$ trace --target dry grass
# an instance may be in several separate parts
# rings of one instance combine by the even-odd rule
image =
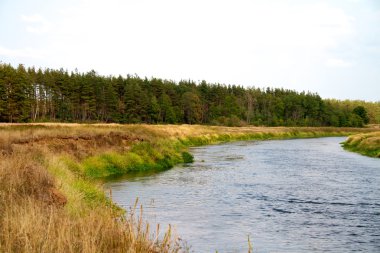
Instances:
[[[18,204],[10,203],[10,205],[3,210],[1,222],[0,248],[2,252],[116,252],[176,252],[179,248],[170,236],[170,232],[162,241],[156,241],[148,226],[145,227],[141,219],[134,217],[118,221],[111,215],[112,213],[100,208],[93,209],[84,216],[80,217],[73,217],[67,214],[64,209],[51,206],[48,208],[40,205],[31,199],[26,199]]]
[[[380,131],[377,132],[367,133],[358,134],[350,136],[344,144],[344,147],[349,150],[360,153],[364,155],[375,157],[380,157]]]
[[[118,144],[129,145],[137,141],[167,138],[179,138],[225,134],[243,134],[266,133],[279,134],[297,131],[298,132],[342,133],[347,133],[364,132],[376,130],[375,128],[342,128],[320,127],[232,127],[190,125],[148,125],[144,124],[134,125],[106,124],[80,124],[56,123],[14,124],[0,123],[0,149],[7,149],[10,145],[15,144],[46,145],[47,141],[51,145],[56,142],[62,142],[62,144],[73,143],[77,145],[82,145],[82,142],[87,144],[89,148],[103,151],[108,148],[114,149]],[[66,146],[61,145],[62,149]]]
[[[103,206],[88,206],[82,202],[81,211],[74,213],[65,209],[66,199],[56,187],[54,180],[44,168],[32,161],[31,157],[18,154],[11,158],[2,156],[2,161],[0,165],[0,220],[0,252],[178,252],[180,248],[175,237],[171,236],[172,231],[167,231],[162,240],[157,240],[155,233],[151,233],[148,226],[143,223],[142,214],[137,218],[133,212],[126,217],[121,217],[119,212],[111,207]]]
[[[60,157],[63,153],[67,156],[74,155],[61,143],[56,144],[56,138],[63,136],[61,131],[53,133],[46,129],[37,129],[37,134],[43,141],[32,142],[33,138],[19,130],[8,129],[8,133],[1,132],[2,142],[0,161],[0,252],[165,252],[179,252],[181,248],[177,239],[169,229],[157,238],[158,231],[151,231],[142,218],[142,213],[138,216],[132,212],[122,217],[121,211],[110,203],[97,183],[87,180],[71,171]],[[94,151],[100,143],[98,138],[83,146],[78,138],[77,148],[91,148],[90,152],[83,150],[78,150],[87,155]],[[110,141],[114,138],[112,134],[103,138]],[[92,133],[97,138],[99,133]],[[53,139],[48,140],[46,135]],[[59,151],[57,147],[63,147]]]
[[[120,209],[114,206],[104,193],[100,184],[86,177],[78,167],[79,163],[97,155],[112,154],[117,158],[142,142],[155,143],[161,142],[161,151],[166,152],[164,145],[167,141],[179,141],[185,145],[197,145],[237,139],[307,137],[330,135],[344,135],[357,132],[372,131],[371,129],[303,128],[285,128],[243,127],[239,128],[178,125],[140,125],[96,124],[92,125],[76,124],[46,124],[0,124],[0,252],[175,252],[184,251],[170,229],[160,236],[156,230],[152,231],[142,218],[142,214],[136,215],[133,211],[123,216]]]

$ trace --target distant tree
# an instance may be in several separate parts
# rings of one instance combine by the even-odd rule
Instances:
[[[351,113],[348,117],[348,121],[347,126],[356,127],[363,127],[364,123],[361,117],[358,115],[354,113]]]
[[[184,119],[185,123],[192,124],[200,123],[200,122],[202,118],[202,106],[201,101],[197,95],[193,92],[187,92],[183,94],[182,99],[184,114]]]
[[[0,64],[0,122],[8,121],[8,119],[6,115],[7,101],[6,78],[6,65]]]
[[[152,123],[158,123],[160,118],[160,106],[158,102],[156,97],[153,95],[150,100],[149,108],[148,110],[149,122]]]
[[[9,65],[2,65],[0,77],[3,79],[0,82],[0,95],[2,98],[0,113],[2,113],[2,118],[4,118],[9,122],[22,122],[27,121],[30,117],[31,86],[30,82],[28,80],[28,76],[24,66],[20,64],[16,70]]]
[[[368,117],[366,109],[362,106],[358,106],[353,109],[353,113],[359,116],[362,120],[364,124],[368,124],[369,122],[369,117]]]
[[[103,84],[102,90],[102,94],[104,97],[104,102],[101,106],[101,116],[102,121],[107,121],[105,122],[114,121],[119,121],[119,116],[117,110],[118,102],[117,98],[117,94],[113,88],[110,80],[106,80]]]
[[[318,94],[302,92],[297,92],[293,90],[265,88],[245,88],[235,85],[227,85],[216,83],[208,83],[204,80],[199,83],[189,80],[182,80],[177,82],[155,78],[141,78],[136,75],[124,77],[101,76],[94,71],[80,74],[77,70],[70,72],[63,70],[26,68],[22,65],[13,68],[10,64],[0,63],[0,122],[50,121],[65,121],[82,122],[91,121],[133,123],[172,123],[238,125],[251,124],[273,126],[287,125],[292,126],[359,126],[370,123],[380,123],[380,102],[369,102],[357,100],[347,100],[321,99]]]
[[[80,97],[81,117],[82,121],[90,120],[94,118],[96,111],[96,92],[98,84],[97,83],[98,81],[96,71],[92,70],[82,77],[82,79],[80,83]]]
[[[125,92],[124,101],[125,99],[125,110],[127,122],[131,123],[135,123],[146,122],[148,117],[148,112],[149,98],[145,91],[141,87],[138,80],[130,80],[126,87]]]
[[[177,118],[173,107],[171,98],[165,93],[163,93],[160,97],[159,103],[161,120],[164,123],[169,123],[174,124],[172,123],[177,123]]]

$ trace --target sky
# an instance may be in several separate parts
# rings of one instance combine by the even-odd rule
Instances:
[[[0,0],[0,62],[46,68],[86,71],[94,70],[101,75],[119,75],[136,74],[142,77],[154,77],[178,81],[182,79],[198,81],[205,80],[212,83],[234,84],[249,87],[275,87],[317,93],[323,98],[350,99],[372,101],[380,101],[380,0],[193,0],[48,0]]]

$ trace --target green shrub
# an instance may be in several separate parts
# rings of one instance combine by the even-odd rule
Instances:
[[[189,152],[182,152],[182,158],[184,163],[192,163],[194,160],[193,154],[192,156]]]

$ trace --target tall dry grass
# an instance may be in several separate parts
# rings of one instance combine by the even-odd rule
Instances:
[[[16,145],[31,145],[55,147],[57,152],[61,151],[70,152],[69,148],[73,148],[77,145],[79,151],[91,150],[86,155],[91,155],[91,152],[100,153],[108,149],[114,150],[120,146],[129,146],[134,143],[141,141],[154,141],[160,139],[169,139],[218,135],[222,134],[233,135],[256,134],[264,133],[268,134],[279,135],[287,133],[311,133],[331,135],[369,132],[377,130],[374,128],[344,128],[322,127],[232,127],[212,126],[190,125],[152,125],[140,124],[136,125],[106,124],[74,124],[56,123],[12,124],[0,123],[0,150],[6,150]]]
[[[344,143],[344,147],[348,150],[349,150],[360,153],[361,154],[373,157],[379,157],[380,159],[380,131],[376,131],[378,132],[366,133],[356,134],[349,137]]]
[[[120,216],[120,211],[111,206],[103,204],[89,205],[82,198],[76,205],[77,210],[73,210],[67,202],[70,198],[65,196],[57,179],[51,175],[48,171],[36,158],[40,153],[46,156],[43,163],[49,164],[48,155],[29,147],[25,149],[13,149],[11,153],[0,154],[0,252],[105,252],[181,252],[181,246],[172,231],[168,230],[158,237],[159,231],[152,231],[144,221],[141,214],[135,214],[133,211],[124,216]],[[66,195],[73,194],[67,190]]]

